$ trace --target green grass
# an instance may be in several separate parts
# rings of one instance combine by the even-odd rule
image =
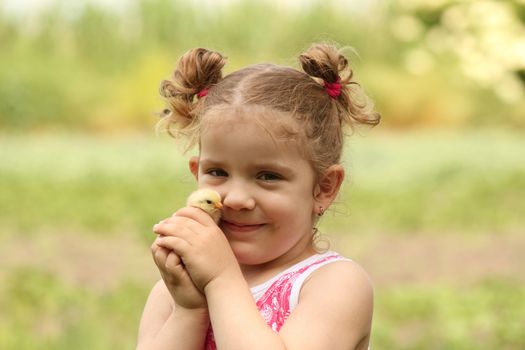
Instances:
[[[382,134],[374,130],[367,136],[356,135],[350,139],[344,163],[348,172],[339,201],[323,219],[322,227],[329,231],[435,232],[448,231],[475,232],[513,232],[525,226],[525,201],[525,154],[525,142],[517,133],[471,132],[462,134],[426,133]],[[111,233],[142,234],[150,229],[152,224],[181,206],[187,194],[194,189],[194,182],[187,169],[187,156],[182,156],[176,144],[166,136],[101,138],[73,135],[50,135],[42,137],[16,136],[3,136],[0,141],[0,217],[2,234],[26,233],[66,228],[105,234]]]
[[[166,138],[146,138],[142,137],[105,139],[83,136],[48,136],[36,139],[21,137],[3,138],[0,154],[2,162],[0,174],[1,188],[0,197],[2,228],[3,232],[22,232],[29,233],[49,229],[67,228],[104,234],[131,231],[135,233],[149,231],[153,222],[174,211],[182,205],[187,194],[195,187],[186,172],[187,166],[174,145]]]
[[[0,348],[8,350],[65,349],[131,349],[135,347],[138,322],[145,300],[146,288],[130,283],[123,282],[117,289],[102,292],[71,285],[48,273],[37,268],[12,269],[0,289],[0,304],[2,311],[0,318]]]
[[[462,349],[522,349],[525,345],[525,334],[522,329],[525,319],[525,288],[522,284],[503,279],[489,280],[461,287],[441,286],[399,286],[383,290],[377,291],[372,347],[379,349],[405,350]]]
[[[506,280],[488,280],[464,287],[442,286],[399,286],[377,291],[373,329],[372,348],[397,350],[418,349],[424,350],[441,349],[523,349],[525,345],[523,326],[525,319],[525,286]],[[23,268],[10,271],[5,283],[0,286],[0,347],[7,350],[72,349],[130,349],[135,347],[138,322],[148,290],[146,287],[124,282],[115,289],[103,292],[69,285],[56,277],[37,268]]]
[[[350,143],[347,165],[349,169],[350,184],[343,188],[339,210],[348,214],[336,216],[333,228],[352,227],[385,231],[408,232],[422,231],[427,232],[457,231],[466,232],[497,232],[518,230],[524,226],[525,220],[521,213],[525,212],[525,203],[522,199],[525,194],[525,142],[522,135],[495,131],[459,132],[455,133],[423,132],[392,134],[375,134],[373,129],[369,138],[354,137]]]
[[[418,233],[437,234],[454,230],[459,236],[489,233],[521,232],[525,226],[525,166],[524,157],[525,141],[522,135],[509,132],[474,131],[457,134],[441,132],[384,133],[374,130],[363,137],[356,135],[349,141],[345,161],[349,176],[333,215],[324,215],[322,230],[328,233],[355,233],[378,232],[412,234]],[[0,242],[11,242],[56,232],[74,232],[96,238],[111,235],[125,240],[139,237],[146,247],[151,238],[151,225],[181,206],[187,194],[194,189],[194,182],[187,170],[186,159],[169,137],[123,136],[110,138],[76,135],[49,134],[45,135],[1,135],[0,144]],[[9,350],[40,349],[125,349],[134,347],[139,318],[150,286],[123,279],[110,288],[76,284],[29,261],[25,265],[0,271],[0,348]],[[495,278],[461,286],[443,282],[426,285],[394,285],[377,289],[372,346],[376,349],[525,349],[523,326],[525,287],[518,281]]]

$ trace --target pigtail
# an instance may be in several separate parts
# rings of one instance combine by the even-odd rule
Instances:
[[[166,100],[167,105],[157,126],[163,126],[172,137],[188,136],[187,150],[196,144],[202,132],[208,125],[206,115],[215,108],[224,108],[224,114],[229,116],[228,107],[262,108],[269,112],[277,111],[276,118],[285,118],[287,114],[298,124],[283,123],[283,136],[299,140],[302,150],[314,167],[317,174],[322,174],[329,166],[340,163],[346,127],[352,129],[356,124],[375,125],[380,122],[380,115],[373,110],[373,105],[353,79],[353,72],[349,67],[349,62],[335,46],[324,44],[315,44],[298,57],[304,72],[292,68],[266,64],[257,64],[241,69],[222,78],[222,69],[227,60],[220,53],[200,48],[192,49],[182,56],[174,73],[172,79],[163,81],[160,86],[160,94]],[[214,120],[220,119],[222,114],[214,115]]]
[[[331,98],[337,103],[337,112],[341,125],[348,125],[352,127],[357,123],[371,125],[377,125],[380,120],[380,115],[373,110],[373,105],[369,99],[362,93],[358,83],[352,80],[353,76],[353,72],[348,65],[348,61],[335,46],[326,44],[314,44],[304,53],[299,56],[299,60],[304,71],[319,82],[325,90],[327,98]]]
[[[199,111],[210,89],[222,79],[222,69],[226,62],[226,58],[217,52],[201,48],[195,48],[185,53],[181,58],[171,80],[165,80],[160,83],[160,95],[164,98],[167,103],[167,108],[162,112],[161,117],[160,125],[165,127],[169,134],[174,137],[180,134],[192,136],[199,115]]]

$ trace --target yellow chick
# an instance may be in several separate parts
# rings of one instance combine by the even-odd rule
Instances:
[[[221,216],[222,203],[221,202],[221,197],[219,193],[213,190],[204,188],[191,193],[187,200],[187,205],[190,206],[202,209],[210,215],[217,224]]]

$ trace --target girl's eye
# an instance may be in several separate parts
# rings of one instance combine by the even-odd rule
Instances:
[[[283,177],[278,174],[270,172],[265,172],[260,174],[259,173],[258,177],[260,180],[267,181],[275,181],[283,179],[281,178]]]
[[[227,176],[228,175],[224,170],[220,169],[211,169],[207,171],[207,175],[208,174],[212,176],[219,177]]]

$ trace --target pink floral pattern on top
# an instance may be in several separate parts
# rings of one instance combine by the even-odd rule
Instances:
[[[290,305],[290,295],[295,281],[306,271],[312,267],[334,259],[339,260],[342,256],[334,253],[333,255],[324,256],[324,257],[298,269],[284,274],[277,279],[264,293],[256,302],[257,307],[264,320],[273,331],[278,332],[284,324],[291,312]],[[214,338],[212,328],[210,327],[207,334],[205,345],[205,350],[216,350],[217,348]]]

